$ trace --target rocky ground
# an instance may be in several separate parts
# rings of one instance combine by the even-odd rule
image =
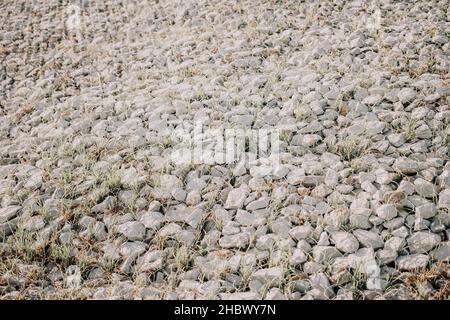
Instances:
[[[289,1],[259,0],[231,1],[129,1],[109,0],[103,1],[7,0],[0,3],[0,297],[4,299],[74,298],[107,299],[448,299],[450,291],[450,101],[449,62],[450,8],[446,0],[414,1]],[[199,120],[208,128],[224,127],[253,129],[281,128],[280,163],[275,169],[262,161],[231,163],[187,163],[175,166],[170,155],[179,142],[175,130],[191,131]]]

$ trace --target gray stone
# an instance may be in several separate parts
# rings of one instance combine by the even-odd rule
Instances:
[[[425,253],[429,251],[439,244],[441,240],[439,236],[435,234],[428,232],[422,231],[414,233],[407,239],[408,247],[411,253]]]
[[[155,230],[157,230],[162,226],[164,219],[164,217],[162,213],[158,212],[145,212],[140,218],[140,222],[147,228]]]
[[[384,243],[383,240],[379,234],[373,231],[361,230],[355,230],[353,233],[361,244],[366,247],[375,249],[384,247]]]
[[[34,216],[27,218],[25,222],[23,223],[23,227],[26,231],[31,232],[39,231],[45,227],[45,222],[43,217],[39,216]]]
[[[446,261],[446,262],[450,261],[450,243],[449,241],[445,241],[447,242],[440,243],[437,248],[430,253],[431,258],[437,261]]]
[[[417,178],[414,182],[415,189],[418,194],[423,197],[427,198],[431,198],[437,195],[437,193],[436,186],[430,182],[427,181],[421,178]]]
[[[265,208],[269,205],[270,198],[268,197],[262,197],[249,203],[246,207],[247,210],[252,211],[260,209]]]
[[[402,88],[398,93],[398,97],[401,103],[408,103],[413,101],[417,94],[414,89],[410,88]]]
[[[268,287],[279,287],[284,278],[284,273],[283,268],[279,267],[274,267],[272,268],[262,269],[258,270],[252,274],[251,278],[258,281],[262,283]]]
[[[444,189],[446,190],[442,190],[439,194],[438,208],[441,208],[449,210],[450,208],[450,189]]]
[[[379,217],[385,220],[391,220],[397,216],[397,211],[396,207],[392,204],[384,204],[377,208],[376,213]]]
[[[425,268],[428,264],[429,258],[427,255],[421,254],[411,254],[413,255],[401,256],[396,259],[396,265],[397,263],[399,269],[405,271],[413,271],[417,269]]]
[[[225,203],[225,209],[240,209],[243,207],[245,200],[246,199],[248,195],[248,191],[244,189],[240,188],[235,188],[237,189],[232,189],[229,193],[227,199]]]
[[[339,232],[334,232],[331,234],[331,238],[337,249],[345,253],[352,253],[357,251],[359,247],[359,245],[358,241],[354,235],[350,233],[342,231],[337,231]]]
[[[219,239],[219,245],[223,248],[228,249],[230,248],[243,249],[247,247],[249,243],[249,238],[248,234],[244,233],[240,233],[238,234],[223,236],[223,237]]]
[[[133,241],[140,241],[144,239],[145,235],[145,227],[141,222],[133,221],[129,221],[117,226],[117,231],[126,237],[128,240]]]
[[[163,238],[168,237],[172,237],[180,233],[182,229],[178,224],[174,223],[170,223],[161,228],[158,232],[158,236]]]
[[[233,293],[220,293],[220,296],[222,300],[261,300],[261,296],[259,293],[255,292],[237,292]]]
[[[415,214],[417,218],[428,219],[434,217],[437,213],[437,209],[435,204],[433,203],[426,203],[415,208]]]
[[[2,224],[16,217],[21,209],[23,207],[19,206],[7,206],[9,207],[1,208],[0,211],[0,224]]]
[[[341,254],[335,247],[329,246],[314,246],[312,252],[314,260],[318,263],[327,263],[334,259],[335,258],[341,256]]]
[[[294,239],[298,241],[301,240],[305,239],[309,239],[312,235],[313,229],[310,225],[301,225],[303,226],[298,226],[293,228],[289,231],[289,235]]]
[[[405,136],[403,133],[394,133],[396,134],[392,134],[387,137],[390,143],[395,147],[399,147],[403,145],[406,141]]]
[[[406,158],[400,158],[396,159],[393,165],[393,168],[401,173],[409,175],[416,174],[419,170],[419,166],[417,162],[413,160]]]
[[[289,261],[290,265],[295,266],[297,266],[307,261],[307,256],[302,249],[295,249],[292,253],[291,258],[290,256]]]

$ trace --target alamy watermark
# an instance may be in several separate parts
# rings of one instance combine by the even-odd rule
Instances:
[[[225,127],[211,128],[205,126],[202,122],[198,122],[190,132],[183,129],[178,129],[173,132],[170,143],[172,148],[171,159],[173,163],[178,165],[187,164],[230,164],[242,162],[249,163],[263,159],[274,165],[278,164],[280,160],[280,135],[281,129],[277,128],[245,129],[247,128],[229,128]]]

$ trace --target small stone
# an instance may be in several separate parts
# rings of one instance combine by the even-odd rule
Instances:
[[[265,300],[287,300],[287,297],[283,294],[279,288],[271,288],[267,294],[266,293]]]
[[[377,208],[376,213],[379,217],[383,219],[388,221],[391,220],[397,216],[397,211],[396,207],[392,204],[384,204]]]
[[[446,241],[446,242],[441,243],[437,248],[430,253],[431,258],[437,261],[444,261],[449,262],[450,260],[450,241]]]
[[[362,245],[368,248],[372,248],[374,249],[381,248],[385,245],[380,235],[375,232],[371,231],[361,230],[355,230],[353,233]]]
[[[79,221],[79,225],[84,229],[88,229],[93,227],[95,224],[97,220],[95,218],[88,216],[83,216]]]
[[[429,251],[439,244],[441,240],[439,236],[435,234],[428,232],[423,231],[417,232],[412,234],[407,240],[408,246],[411,253],[425,253]]]
[[[163,238],[167,237],[171,237],[176,235],[180,233],[182,230],[182,229],[178,224],[174,223],[170,223],[161,228],[158,232],[158,236]]]
[[[437,209],[435,204],[433,203],[426,203],[415,208],[415,214],[417,218],[428,219],[434,217],[437,213]]]
[[[201,196],[200,192],[196,190],[193,190],[189,192],[186,197],[186,204],[189,206],[194,206],[200,203],[201,201]]]
[[[288,173],[288,174],[286,178],[287,183],[291,185],[299,185],[302,181],[305,176],[305,170],[303,169],[295,169]]]
[[[234,293],[222,293],[220,294],[220,298],[223,300],[244,300],[242,301],[249,300],[261,300],[261,295],[256,292],[236,292]]]
[[[2,224],[16,217],[22,207],[18,206],[10,206],[0,209],[0,224]]]
[[[121,183],[126,187],[133,187],[138,181],[138,175],[137,170],[133,167],[132,167],[125,169],[122,173],[121,179]]]
[[[367,97],[363,99],[362,103],[365,104],[373,106],[378,104],[382,101],[383,97],[381,95],[377,94],[376,95],[372,95]]]
[[[397,134],[392,134],[387,137],[390,143],[395,147],[399,147],[403,145],[406,141],[405,136],[403,133],[395,133]]]
[[[374,173],[376,176],[376,182],[381,185],[387,185],[391,183],[393,178],[393,175],[385,170],[383,169],[377,169]]]
[[[252,211],[265,208],[269,205],[270,199],[269,197],[262,197],[249,203],[246,207],[247,210]]]
[[[96,240],[101,241],[105,240],[107,238],[108,234],[106,230],[106,225],[102,222],[99,221],[98,223],[97,221],[93,228],[93,233]]]
[[[24,187],[24,188],[32,190],[36,190],[40,188],[42,185],[42,175],[39,173],[32,175],[25,184]]]
[[[243,249],[247,247],[249,243],[249,238],[248,234],[244,233],[240,233],[238,234],[223,236],[223,237],[219,239],[219,244],[222,248],[227,249],[234,248],[239,249]]]
[[[133,241],[141,241],[144,239],[145,235],[145,226],[140,222],[134,221],[130,221],[122,224],[117,227],[118,232],[125,236],[128,240]]]
[[[115,206],[117,201],[116,197],[112,196],[108,196],[99,204],[98,204],[91,208],[91,211],[94,213],[104,213],[111,209]]]
[[[442,208],[445,209],[450,210],[450,189],[446,189],[442,191],[439,194],[438,208]]]
[[[340,231],[332,233],[331,238],[337,249],[345,253],[352,253],[357,251],[359,247],[359,245],[358,241],[354,235],[350,233],[342,231]]]
[[[224,208],[227,209],[241,209],[249,193],[245,190],[240,188],[236,188],[236,189],[231,190],[228,195]]]
[[[437,191],[435,185],[421,178],[417,178],[414,182],[415,189],[418,194],[423,197],[427,198],[431,198],[437,195]]]
[[[403,249],[403,248],[406,243],[404,239],[404,238],[393,236],[395,237],[392,237],[385,242],[385,244],[384,248],[395,252],[398,252]]]
[[[313,228],[309,225],[304,225],[302,226],[298,226],[293,228],[289,231],[289,235],[294,239],[298,241],[304,239],[309,239],[311,236],[313,232]]]
[[[322,199],[326,197],[333,192],[332,191],[332,190],[325,185],[323,184],[321,184],[313,189],[311,193],[311,196],[316,198],[320,198]]]
[[[278,287],[280,286],[282,281],[283,281],[284,275],[283,269],[280,267],[274,267],[272,268],[262,269],[258,270],[252,274],[251,278],[260,282],[270,288],[273,287]]]
[[[401,256],[396,259],[396,263],[397,263],[399,269],[405,271],[412,271],[418,269],[424,268],[428,265],[429,258],[427,255],[421,254],[413,254],[411,255],[405,256]]]
[[[26,231],[30,232],[34,232],[40,230],[45,227],[45,222],[42,216],[33,216],[29,218],[24,222],[23,227]]]
[[[334,259],[335,258],[341,256],[341,254],[335,247],[329,246],[315,246],[312,251],[314,260],[318,263],[327,263]]]
[[[183,202],[185,201],[187,195],[186,191],[181,188],[174,188],[171,193],[173,198],[178,201]]]
[[[393,168],[401,173],[408,175],[416,174],[419,170],[419,166],[417,162],[413,160],[406,158],[399,158],[393,163]]]
[[[405,104],[406,103],[412,102],[416,96],[416,91],[410,88],[402,88],[398,93],[398,97],[401,103]]]
[[[331,285],[327,277],[324,273],[318,273],[310,276],[311,287],[314,289],[309,292],[309,293],[314,296],[315,299],[328,299],[334,296],[335,295]]]
[[[292,254],[289,260],[290,265],[295,266],[297,266],[307,261],[307,257],[303,250],[299,249],[295,249],[292,253]]]
[[[162,226],[164,219],[164,217],[162,213],[158,212],[146,212],[140,217],[140,221],[145,227],[150,229],[157,230]]]
[[[332,169],[328,169],[326,173],[324,182],[328,187],[332,188],[338,185],[339,179],[339,177],[336,171]]]
[[[377,258],[380,265],[385,265],[395,261],[398,256],[397,252],[387,249],[382,249],[377,251]]]
[[[372,225],[369,220],[369,217],[371,213],[370,209],[361,208],[357,210],[353,210],[351,215],[350,216],[349,220],[350,224],[353,228],[362,229],[369,229],[373,226]]]

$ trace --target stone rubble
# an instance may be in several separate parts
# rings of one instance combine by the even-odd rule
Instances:
[[[0,266],[0,298],[177,299],[375,299],[412,298],[448,299],[448,271],[450,260],[450,168],[449,9],[447,0],[381,1],[369,7],[365,1],[202,1],[38,1],[5,1],[0,12]],[[268,156],[249,161],[227,161],[226,147],[215,153],[221,142],[204,138],[199,160],[184,162],[189,154],[180,142],[187,136],[202,136],[195,126],[200,122],[208,129],[279,130],[279,164]],[[250,158],[257,154],[244,142],[241,147]],[[410,280],[432,273],[432,277],[418,283]],[[70,9],[79,8],[79,17]]]

